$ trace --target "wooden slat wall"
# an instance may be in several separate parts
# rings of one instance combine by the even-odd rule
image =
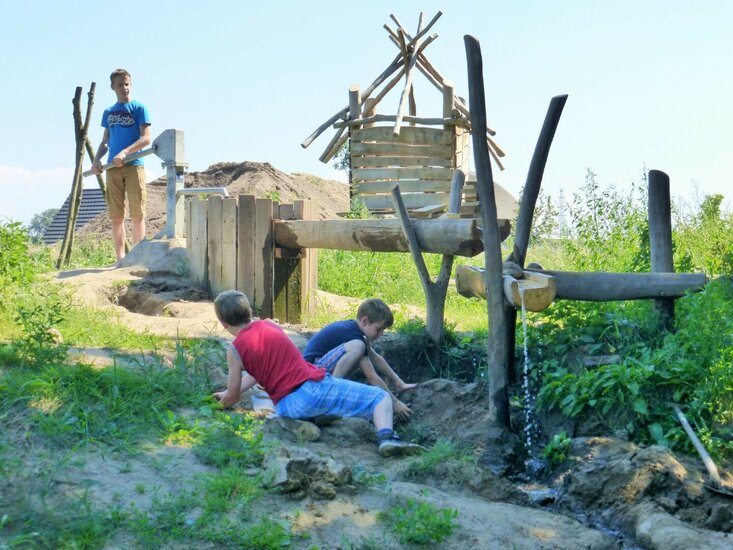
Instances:
[[[241,195],[235,198],[225,198],[215,195],[201,201],[198,197],[186,198],[185,215],[186,246],[192,280],[215,295],[224,290],[236,288],[247,295],[256,314],[261,317],[273,317],[275,301],[274,290],[280,287],[284,290],[278,318],[285,322],[301,322],[303,313],[314,312],[317,304],[311,295],[317,286],[317,250],[303,250],[289,251],[293,256],[276,262],[272,220],[276,217],[287,219],[311,219],[312,213],[311,201],[303,200],[281,205],[269,199],[257,199],[253,196]],[[276,273],[276,265],[283,269]]]
[[[457,166],[467,172],[469,165],[470,131],[454,126],[444,128],[404,127],[396,138],[392,132],[392,126],[374,126],[367,128],[351,128],[351,145],[352,179],[356,196],[360,197],[370,210],[386,213],[394,211],[390,191],[398,184],[408,210],[438,205],[447,205],[453,172]],[[475,199],[475,189],[468,186],[465,200]]]

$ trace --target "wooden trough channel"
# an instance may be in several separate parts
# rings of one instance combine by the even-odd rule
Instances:
[[[211,196],[204,200],[194,196],[185,202],[187,251],[192,279],[215,295],[224,290],[237,288],[249,296],[257,316],[275,318],[283,322],[300,322],[304,314],[316,305],[310,298],[317,285],[317,249],[388,252],[410,252],[398,219],[336,220],[311,220],[311,202],[307,200],[296,201],[292,204],[279,204],[271,200],[247,195],[234,198]],[[476,219],[439,218],[412,220],[422,252],[472,257],[483,251],[482,232]],[[502,240],[508,236],[510,228],[509,220],[497,220]]]

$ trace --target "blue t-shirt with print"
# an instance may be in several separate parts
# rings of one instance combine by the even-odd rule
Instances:
[[[313,336],[308,342],[303,352],[303,356],[306,361],[313,363],[331,350],[342,344],[352,340],[363,340],[366,344],[366,338],[359,327],[358,323],[354,320],[347,320],[343,321],[339,321],[329,324]]]
[[[147,108],[140,102],[134,100],[127,103],[117,103],[103,112],[102,126],[109,130],[109,139],[108,146],[109,150],[108,163],[121,151],[139,139],[141,135],[140,130],[140,125],[151,124]],[[143,165],[143,159],[139,158],[127,164],[133,165]]]

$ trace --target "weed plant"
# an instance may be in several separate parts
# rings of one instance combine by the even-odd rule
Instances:
[[[438,508],[427,502],[419,502],[413,499],[407,499],[406,501],[378,514],[378,519],[391,529],[402,544],[427,544],[444,542],[452,533],[458,525],[455,521],[459,513],[455,510],[448,508]]]

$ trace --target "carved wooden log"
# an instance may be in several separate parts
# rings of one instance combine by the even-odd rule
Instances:
[[[556,294],[556,287],[554,278],[552,276],[540,273],[525,272],[523,279],[516,279],[509,275],[504,275],[504,292],[506,301],[516,308],[521,310],[523,304],[527,311],[531,311],[535,312],[544,310],[550,305],[555,298]]]
[[[274,222],[275,243],[279,246],[290,248],[319,248],[356,251],[408,252],[409,248],[398,219],[371,219],[366,220],[280,220]],[[423,252],[473,257],[483,251],[482,232],[476,219],[435,219],[433,220],[412,220],[420,247]],[[508,236],[510,228],[509,220],[499,220],[499,230],[502,240]]]
[[[556,299],[565,299],[585,301],[613,301],[643,299],[653,299],[662,297],[675,298],[684,296],[688,292],[702,290],[707,280],[705,274],[691,273],[622,273],[600,272],[574,272],[543,270],[536,271],[527,271],[531,273],[540,273],[551,276],[555,279]],[[484,297],[483,269],[470,266],[459,266],[456,270],[456,288],[461,295],[469,297]]]

